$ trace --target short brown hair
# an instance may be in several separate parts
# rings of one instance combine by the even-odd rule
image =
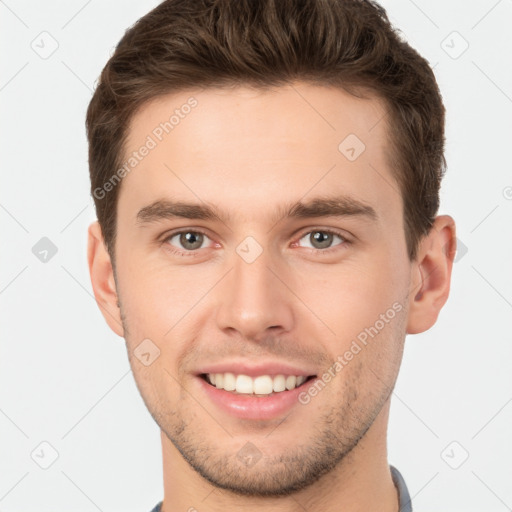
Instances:
[[[430,231],[439,206],[439,188],[446,166],[444,155],[444,106],[434,75],[427,61],[405,42],[391,25],[384,8],[369,0],[165,0],[126,31],[103,70],[87,111],[86,125],[89,144],[89,161],[91,189],[106,246],[113,260],[116,230],[116,213],[120,184],[101,196],[96,193],[122,164],[129,123],[138,109],[150,100],[162,95],[199,87],[224,87],[247,85],[261,88],[284,85],[297,79],[319,85],[334,85],[361,97],[368,93],[385,100],[389,138],[388,161],[402,195],[405,233],[409,258],[415,260],[420,239]]]

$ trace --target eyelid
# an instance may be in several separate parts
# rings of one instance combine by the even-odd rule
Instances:
[[[159,244],[164,245],[170,239],[178,235],[189,232],[200,233],[206,237],[211,241],[213,241],[207,232],[202,228],[197,228],[194,227],[190,228],[182,228],[174,230],[169,231],[163,234],[159,239]],[[199,254],[199,249],[194,250],[190,250],[180,249],[168,243],[167,245],[170,247],[170,252],[177,255],[194,256]]]
[[[297,240],[303,238],[307,234],[314,232],[322,232],[327,233],[334,234],[346,241],[351,241],[351,236],[344,231],[336,228],[326,227],[309,227],[304,229],[304,230],[299,232],[296,236]]]
[[[160,236],[159,238],[161,241],[165,241],[170,238],[176,235],[189,232],[200,233],[208,237],[209,238],[211,238],[206,231],[202,228],[190,227],[186,227],[188,228],[178,228],[174,230],[167,231]]]
[[[319,249],[312,247],[302,247],[311,252],[318,254],[318,253],[329,254],[330,252],[340,250],[353,243],[353,241],[350,236],[345,235],[345,232],[342,231],[335,228],[310,227],[299,233],[296,237],[296,242],[292,242],[294,246],[298,244],[302,238],[307,235],[314,232],[319,232],[332,234],[338,236],[342,241],[342,242],[333,246],[323,249]]]

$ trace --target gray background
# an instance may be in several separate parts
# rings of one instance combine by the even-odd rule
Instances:
[[[0,80],[2,183],[0,191],[1,252],[0,279],[1,340],[0,367],[0,511],[148,511],[163,495],[159,430],[143,404],[133,380],[123,340],[110,332],[93,298],[86,262],[86,229],[95,216],[89,185],[84,117],[99,72],[126,28],[156,5],[157,1],[28,1],[0,0],[0,35],[3,51]],[[504,511],[512,508],[512,420],[511,332],[512,294],[511,260],[512,176],[509,157],[512,131],[511,0],[451,1],[383,1],[393,22],[435,69],[447,109],[447,175],[443,186],[441,211],[456,218],[461,249],[455,263],[451,295],[436,324],[429,332],[407,338],[403,364],[393,397],[389,430],[389,460],[403,473],[411,493],[415,511]],[[58,251],[46,253],[46,262],[39,260],[48,243],[46,236]]]

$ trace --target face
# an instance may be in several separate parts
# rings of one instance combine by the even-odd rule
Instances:
[[[126,150],[126,159],[144,145],[152,146],[122,181],[117,213],[116,282],[124,335],[133,372],[143,400],[167,439],[196,472],[215,485],[247,496],[282,495],[307,487],[346,458],[385,409],[399,369],[406,329],[411,273],[405,241],[401,196],[386,159],[387,139],[383,105],[376,99],[358,99],[338,89],[299,83],[262,92],[247,88],[195,90],[167,96],[144,106],[132,120]],[[233,393],[208,384],[201,374],[220,373],[225,383],[233,381],[226,373],[259,376],[315,376],[294,389],[263,396]],[[263,395],[270,379],[262,377],[256,389]],[[164,124],[178,108],[171,130]],[[283,386],[279,377],[269,385]]]

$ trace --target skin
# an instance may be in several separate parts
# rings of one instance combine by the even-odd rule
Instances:
[[[126,154],[140,147],[156,127],[193,95],[199,103],[122,181],[118,207],[115,274],[97,222],[90,225],[88,259],[95,298],[111,330],[124,338],[136,383],[150,412],[161,429],[164,478],[163,512],[197,509],[203,512],[232,510],[298,511],[398,511],[398,501],[387,461],[386,441],[390,396],[398,374],[406,335],[425,331],[433,325],[448,296],[455,245],[455,225],[451,216],[438,216],[430,233],[422,239],[415,262],[408,261],[401,198],[386,159],[388,129],[381,100],[358,99],[338,89],[299,82],[265,91],[248,88],[191,90],[169,95],[146,104],[131,121]],[[359,333],[376,322],[396,302],[402,308],[307,405],[296,404],[287,415],[270,421],[242,420],[220,411],[202,391],[194,372],[202,365],[237,358],[253,362],[268,358],[314,368],[319,376],[347,351]],[[359,215],[295,219],[276,215],[277,209],[296,201],[345,194],[374,208],[377,219]],[[142,224],[137,222],[137,211],[161,198],[215,206],[230,217],[204,220],[177,218]],[[352,163],[337,148],[349,133],[356,134],[367,149]],[[134,355],[134,350],[147,337],[160,349],[160,356],[146,367]],[[253,237],[264,251],[253,263],[247,263],[235,250],[247,236]],[[253,467],[241,463],[236,453],[250,441],[263,455]],[[172,231],[201,229],[206,235],[195,250]],[[344,238],[332,237],[322,247],[312,236],[322,230],[335,230]]]

